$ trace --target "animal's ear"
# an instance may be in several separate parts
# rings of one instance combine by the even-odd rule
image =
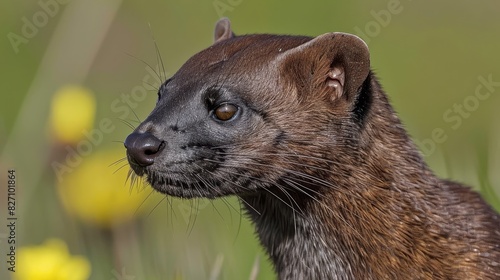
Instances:
[[[349,99],[354,98],[368,76],[370,71],[370,60],[368,47],[365,42],[358,37],[354,35],[343,33],[328,33],[319,36],[303,44],[284,52],[279,59],[282,71],[288,72],[288,76],[298,82],[301,87],[310,87],[311,90],[326,92],[329,96],[331,100],[336,100],[342,97]],[[299,79],[302,81],[297,81],[294,79]]]
[[[220,18],[216,24],[214,32],[214,44],[224,40],[229,39],[233,37],[235,37],[235,35],[232,31],[230,22],[228,18]]]

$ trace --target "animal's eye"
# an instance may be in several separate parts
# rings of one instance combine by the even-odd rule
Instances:
[[[238,107],[232,104],[224,103],[216,108],[214,111],[214,115],[218,120],[223,121],[227,121],[234,117],[235,115],[238,111]]]

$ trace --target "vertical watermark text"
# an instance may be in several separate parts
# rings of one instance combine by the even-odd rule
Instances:
[[[12,272],[16,271],[16,232],[16,225],[17,221],[16,210],[16,196],[17,184],[16,171],[12,169],[7,171],[7,211],[6,226],[8,231],[7,238],[7,247],[8,247],[6,256],[7,258],[7,270]]]

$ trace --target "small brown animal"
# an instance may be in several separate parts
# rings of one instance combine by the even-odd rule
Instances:
[[[365,43],[356,36],[343,33],[328,33],[315,38],[298,36],[264,35],[234,36],[227,19],[222,19],[216,24],[214,44],[191,58],[159,88],[157,105],[146,119],[125,141],[129,163],[136,174],[146,177],[151,186],[162,193],[185,198],[202,197],[214,198],[229,195],[238,196],[255,226],[262,245],[266,248],[280,279],[500,279],[500,217],[477,194],[461,184],[437,178],[427,166],[406,132],[371,69],[369,52]]]

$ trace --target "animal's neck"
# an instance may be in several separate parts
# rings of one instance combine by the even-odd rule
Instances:
[[[287,191],[286,196],[280,193],[263,192],[257,195],[243,196],[244,203],[250,216],[255,224],[262,244],[267,248],[281,279],[338,279],[348,279],[381,275],[372,269],[378,266],[383,268],[384,272],[398,270],[396,263],[390,260],[399,254],[404,254],[408,244],[397,244],[389,241],[400,235],[413,235],[412,230],[408,225],[415,222],[414,217],[425,218],[418,213],[427,207],[418,195],[423,193],[405,191],[419,183],[420,178],[429,178],[425,185],[433,186],[435,178],[428,170],[402,128],[387,102],[385,95],[380,91],[373,96],[371,114],[381,114],[376,117],[368,116],[359,142],[358,159],[348,164],[339,163],[335,168],[342,168],[346,170],[332,170],[331,175],[324,175],[320,179],[327,181],[330,186],[311,186],[314,191],[307,194],[286,187],[287,182],[279,182]],[[331,156],[339,158],[339,154]]]
[[[378,266],[388,268],[384,271],[397,271],[398,267],[390,267],[389,255],[379,253],[402,249],[393,247],[394,236],[412,234],[406,223],[409,215],[408,210],[416,207],[414,198],[403,198],[396,185],[390,182],[379,182],[375,185],[368,186],[366,182],[355,182],[336,191],[322,189],[317,194],[309,196],[289,190],[288,195],[282,197],[278,194],[262,193],[258,195],[242,197],[248,213],[255,224],[261,243],[267,250],[281,279],[367,279],[378,274],[371,269],[379,262],[385,262]],[[355,192],[346,188],[358,188]],[[407,244],[396,245],[405,247]]]
[[[345,251],[336,241],[332,243],[333,236],[329,235],[328,228],[323,225],[323,221],[318,220],[312,204],[291,207],[283,205],[282,198],[278,198],[271,194],[267,193],[253,196],[242,197],[246,206],[247,211],[255,224],[261,243],[267,250],[274,264],[280,279],[325,279],[325,275],[340,275],[347,276],[352,275],[350,264],[342,255]]]

